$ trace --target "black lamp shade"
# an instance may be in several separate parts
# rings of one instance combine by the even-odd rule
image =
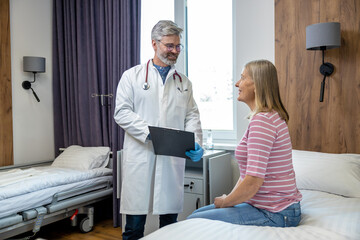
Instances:
[[[24,56],[23,59],[23,71],[26,72],[42,73],[45,72],[45,59],[44,57],[40,57]]]
[[[338,22],[327,22],[325,23],[319,23],[310,25],[306,27],[306,49],[309,50],[323,50],[335,48],[340,47],[341,43],[340,27],[340,23]]]

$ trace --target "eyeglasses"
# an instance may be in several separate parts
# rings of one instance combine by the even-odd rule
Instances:
[[[179,52],[185,47],[181,44],[176,45],[172,44],[166,44],[162,42],[159,40],[157,41],[159,42],[166,46],[168,51],[171,51],[175,48],[177,52]]]

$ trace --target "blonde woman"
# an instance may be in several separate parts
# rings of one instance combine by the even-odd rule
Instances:
[[[298,190],[296,184],[292,161],[292,147],[287,124],[289,116],[281,101],[279,90],[277,72],[275,66],[267,60],[258,60],[247,63],[244,68],[239,81],[235,85],[239,90],[238,100],[248,105],[251,111],[249,124],[248,128],[236,149],[235,154],[240,170],[240,178],[231,192],[227,195],[216,197],[213,204],[197,210],[187,218],[204,218],[224,221],[241,225],[271,226],[278,227],[293,227],[299,224],[301,217],[300,201],[303,197]]]

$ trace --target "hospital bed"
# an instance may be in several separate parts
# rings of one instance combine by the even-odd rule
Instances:
[[[249,226],[242,226],[213,220],[203,219],[192,219],[181,221],[171,225],[166,226],[144,237],[143,240],[165,240],[169,239],[176,240],[188,240],[192,239],[201,240],[223,239],[232,240],[238,239],[247,240],[277,240],[282,239],[290,240],[294,239],[311,240],[339,240],[346,239],[356,240],[360,239],[360,154],[334,154],[306,151],[293,150],[293,162],[297,181],[297,185],[303,196],[301,203],[302,211],[302,218],[299,226],[286,228]]]
[[[5,239],[32,230],[34,235],[42,226],[67,218],[71,218],[73,227],[77,224],[78,214],[85,214],[79,225],[81,232],[87,232],[92,231],[94,211],[92,204],[103,200],[112,196],[112,171],[110,161],[111,154],[109,147],[83,147],[74,145],[67,148],[53,161],[21,166],[7,167],[0,169],[0,239]]]

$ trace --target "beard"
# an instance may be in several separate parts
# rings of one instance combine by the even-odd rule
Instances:
[[[170,52],[163,52],[157,51],[156,56],[157,54],[157,56],[161,61],[167,65],[174,65],[176,63],[178,55],[174,54]],[[174,56],[176,57],[175,60],[171,60],[167,58],[170,56]]]

